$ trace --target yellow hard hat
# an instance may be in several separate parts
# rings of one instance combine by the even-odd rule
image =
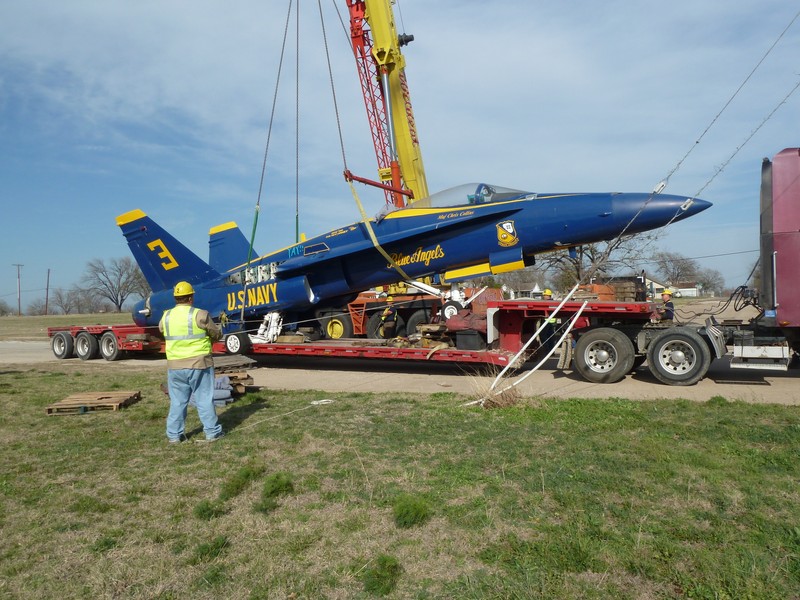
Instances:
[[[192,295],[194,294],[194,290],[191,284],[185,281],[181,281],[176,284],[174,288],[174,297],[182,297]]]
[[[394,300],[393,296],[387,296],[386,299],[387,302],[393,302]]]
[[[662,295],[667,295],[671,296],[673,295],[673,291],[669,289],[666,289],[662,291]]]
[[[553,294],[552,290],[551,290],[548,288],[543,291],[543,295],[548,295],[552,296]]]

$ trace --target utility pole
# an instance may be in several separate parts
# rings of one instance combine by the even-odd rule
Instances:
[[[17,285],[18,307],[18,316],[21,316],[21,280],[20,271],[24,264],[13,264],[17,269]]]
[[[49,314],[48,310],[49,292],[50,270],[48,267],[47,272],[46,289],[45,306],[45,310],[44,312],[45,316]]]

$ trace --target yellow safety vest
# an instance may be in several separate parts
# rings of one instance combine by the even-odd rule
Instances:
[[[212,349],[211,341],[206,332],[196,325],[195,316],[197,309],[188,305],[179,305],[172,309],[165,311],[163,318],[163,329],[166,342],[166,352],[168,360],[174,360],[190,358],[210,354]]]

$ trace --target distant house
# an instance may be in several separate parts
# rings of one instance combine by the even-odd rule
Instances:
[[[649,278],[645,277],[645,284],[647,291],[648,296],[652,298],[659,298],[662,292],[666,289],[671,289],[668,285],[654,280]]]
[[[697,297],[700,295],[700,291],[698,287],[697,282],[680,282],[675,284],[673,288],[673,292],[680,297]]]

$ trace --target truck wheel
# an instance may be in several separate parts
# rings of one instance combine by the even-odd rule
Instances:
[[[370,317],[367,323],[367,337],[373,339],[384,339],[383,324],[381,320],[382,311],[380,310],[373,313]],[[405,336],[406,332],[405,320],[398,314],[396,319],[395,334],[396,337]]]
[[[682,327],[668,330],[656,338],[650,345],[647,351],[647,360],[651,373],[661,382],[672,385],[692,385],[701,379],[707,372],[711,361],[709,348],[701,336],[692,329]]]
[[[68,331],[62,331],[56,333],[51,340],[51,348],[56,358],[63,359],[72,358],[74,350],[74,340]]]
[[[111,331],[107,331],[100,336],[99,345],[100,355],[107,361],[115,361],[122,357],[123,352],[120,348],[116,335]]]
[[[334,314],[324,320],[324,332],[327,339],[353,338],[353,325],[351,317],[346,314]]]
[[[240,332],[238,333],[230,334],[225,337],[225,345],[226,351],[230,354],[246,354],[252,349],[252,343],[247,333]]]
[[[75,352],[81,360],[92,360],[98,358],[100,353],[99,348],[99,342],[97,338],[89,332],[83,331],[78,334],[75,339],[74,346]]]
[[[621,332],[612,328],[598,328],[581,335],[576,344],[574,359],[575,370],[586,380],[595,383],[613,383],[621,380],[629,373],[633,365],[635,353],[633,344],[629,338]]]
[[[406,332],[410,335],[417,333],[417,326],[421,324],[427,324],[429,321],[429,312],[425,309],[420,309],[412,313],[407,322],[406,327]]]

